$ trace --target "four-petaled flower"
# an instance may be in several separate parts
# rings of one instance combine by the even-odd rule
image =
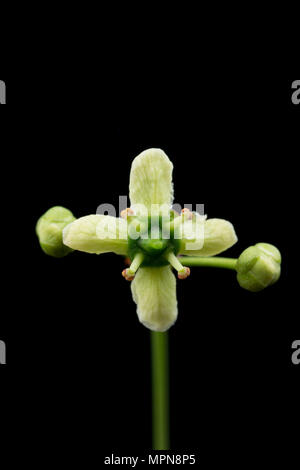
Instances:
[[[122,274],[128,280],[132,280],[131,287],[133,298],[137,306],[137,312],[140,322],[150,329],[156,331],[166,331],[173,325],[177,317],[176,279],[172,271],[172,266],[178,273],[178,279],[185,279],[190,273],[189,268],[182,265],[178,255],[201,256],[214,256],[231,247],[238,240],[231,222],[220,219],[210,219],[183,208],[181,215],[172,210],[173,195],[172,174],[173,166],[166,154],[161,149],[148,149],[134,159],[131,170],[129,192],[131,207],[121,213],[121,219],[106,215],[89,215],[76,220],[65,227],[63,233],[63,243],[72,249],[97,254],[110,252],[129,257],[131,261],[129,268],[125,269]]]

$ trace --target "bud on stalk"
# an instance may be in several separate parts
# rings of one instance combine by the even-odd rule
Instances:
[[[45,253],[51,256],[59,258],[65,256],[74,250],[63,244],[62,235],[63,230],[67,225],[76,220],[72,212],[65,208],[60,206],[55,206],[50,209],[40,217],[36,225],[36,233],[39,239],[40,246]]]
[[[254,246],[249,247],[242,253],[238,259],[236,267],[237,273],[237,279],[241,287],[252,292],[257,292],[262,290],[278,281],[281,271],[281,255],[279,251],[275,246],[265,243],[259,243]]]

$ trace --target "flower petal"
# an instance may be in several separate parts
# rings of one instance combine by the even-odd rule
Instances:
[[[174,239],[181,239],[181,246],[180,253],[187,251],[197,251],[201,250],[204,244],[204,229],[206,218],[206,216],[197,215],[197,217],[190,220],[185,220],[181,217],[175,219],[175,223],[176,227],[174,230]]]
[[[137,305],[137,314],[140,322],[150,330],[163,332],[169,329],[175,322],[177,317],[176,279],[169,266],[163,267],[141,267],[138,271],[131,285],[133,299]]]
[[[63,243],[73,249],[90,253],[99,253],[113,252],[117,254],[123,255],[127,254],[127,222],[122,219],[106,215],[99,215],[95,214],[79,218],[71,224],[67,225],[63,231]]]
[[[143,152],[134,159],[132,164],[130,176],[129,194],[132,206],[135,210],[137,214],[143,213],[143,207],[138,206],[143,205],[150,216],[151,205],[155,205],[164,206],[163,209],[169,210],[173,200],[173,192],[172,177],[173,165],[165,153],[160,149],[148,149]]]
[[[233,225],[229,222],[225,220],[221,219],[209,219],[204,222],[204,242],[202,248],[198,249],[197,245],[195,245],[194,248],[192,243],[191,246],[182,243],[182,249],[181,247],[180,254],[192,256],[213,256],[218,254],[228,249],[232,246],[237,242],[237,237]],[[201,239],[199,241],[201,244]]]

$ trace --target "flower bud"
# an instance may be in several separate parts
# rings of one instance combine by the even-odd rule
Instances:
[[[259,243],[254,246],[247,248],[240,256],[237,262],[237,279],[241,287],[252,292],[258,292],[273,284],[279,279],[281,271],[281,255],[278,249],[272,245],[264,243]]]
[[[36,225],[36,233],[39,239],[40,245],[43,251],[48,255],[59,258],[65,256],[74,250],[63,244],[62,233],[65,226],[76,220],[76,219],[70,211],[64,207],[56,206],[50,209],[44,214],[41,216]]]

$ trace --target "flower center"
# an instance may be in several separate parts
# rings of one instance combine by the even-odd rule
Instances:
[[[153,266],[157,267],[169,265],[167,258],[168,253],[178,254],[180,247],[180,241],[174,238],[174,231],[170,229],[170,221],[173,219],[172,214],[170,217],[164,216],[156,216],[148,217],[136,216],[130,217],[128,232],[128,237],[129,255],[132,260],[139,253],[143,253],[143,260],[140,266]]]

